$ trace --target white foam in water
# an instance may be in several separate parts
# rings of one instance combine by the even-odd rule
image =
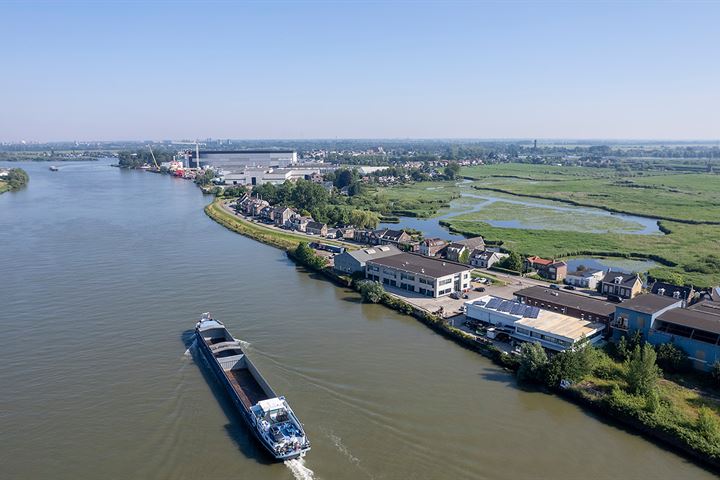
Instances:
[[[284,463],[291,471],[295,479],[300,480],[315,480],[314,472],[305,466],[304,458],[300,458],[291,460],[286,460]]]
[[[360,462],[358,458],[351,454],[347,448],[341,441],[340,437],[331,433],[327,434],[337,449],[353,463],[359,466]]]
[[[184,355],[188,357],[192,356],[192,351],[196,346],[197,339],[194,339],[192,343],[189,348],[185,351]]]

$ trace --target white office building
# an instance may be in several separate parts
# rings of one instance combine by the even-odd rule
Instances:
[[[271,167],[286,167],[298,163],[297,152],[293,150],[269,150],[216,151],[200,151],[200,161],[201,165],[207,165],[218,171],[223,171],[233,173],[239,173],[250,167],[263,168],[267,169]]]

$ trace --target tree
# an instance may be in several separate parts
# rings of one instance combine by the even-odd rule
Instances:
[[[357,175],[357,171],[344,168],[336,171],[335,173],[334,186],[340,189],[344,187],[349,186],[356,180]]]
[[[307,242],[300,242],[294,251],[295,257],[302,265],[315,270],[322,270],[326,264],[325,260],[317,255]]]
[[[293,205],[298,208],[302,208],[310,211],[321,205],[323,205],[328,202],[329,194],[322,185],[306,180],[298,180],[292,193],[290,199]]]
[[[466,248],[463,251],[459,257],[459,262],[465,264],[469,264],[470,256],[470,250]]]
[[[373,303],[379,303],[382,299],[385,294],[382,284],[376,281],[364,280],[359,283],[358,286],[361,295],[364,302]]]
[[[10,190],[16,190],[25,186],[29,182],[29,177],[25,170],[18,168],[13,168],[9,170],[7,175],[4,179],[7,183]]]
[[[637,345],[627,363],[627,380],[631,393],[645,397],[649,396],[656,387],[657,381],[660,375],[660,371],[656,363],[656,352],[650,344],[646,343],[643,346]]]
[[[664,371],[670,373],[676,373],[688,371],[690,368],[690,361],[687,354],[682,349],[671,343],[666,343],[658,346],[657,351],[657,365]]]
[[[582,342],[573,350],[566,350],[555,355],[551,358],[546,369],[545,382],[549,387],[557,387],[563,379],[569,380],[575,382],[579,381],[591,373],[592,373],[599,360],[599,352],[592,345],[586,345]]]
[[[460,168],[459,164],[455,162],[451,162],[446,166],[445,167],[443,171],[444,175],[447,179],[451,180],[455,179],[460,170]]]
[[[498,262],[498,266],[505,269],[518,272],[522,272],[524,268],[524,262],[521,256],[516,252],[510,252],[508,256]]]
[[[215,177],[215,172],[211,169],[206,169],[203,173],[203,174],[196,177],[195,182],[200,185],[204,185],[203,186],[211,184],[213,180]]]
[[[520,364],[517,373],[518,380],[522,382],[534,382],[541,383],[545,381],[545,370],[548,363],[548,356],[539,342],[534,343],[523,343],[520,350]]]
[[[377,213],[366,210],[355,209],[350,212],[349,217],[349,223],[356,226],[360,228],[376,228],[379,222],[379,218]]]

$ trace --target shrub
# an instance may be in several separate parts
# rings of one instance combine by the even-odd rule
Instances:
[[[720,385],[720,361],[716,361],[713,365],[711,370],[710,373],[713,379],[715,380],[716,384]]]
[[[375,281],[366,280],[359,282],[358,287],[361,295],[364,302],[373,303],[378,303],[382,300],[385,293],[381,283]]]
[[[519,367],[517,373],[518,380],[522,382],[527,382],[546,383],[546,368],[548,364],[548,358],[546,353],[539,342],[534,343],[523,343],[520,350]]]
[[[682,349],[671,343],[659,345],[657,349],[657,365],[664,371],[670,373],[679,373],[688,371],[690,368],[690,361],[686,353]]]
[[[695,430],[699,433],[708,441],[714,443],[720,441],[720,426],[714,412],[706,406],[703,406],[698,409],[698,416],[695,423]]]
[[[303,265],[311,269],[318,270],[322,270],[326,264],[325,260],[317,255],[312,248],[310,248],[307,242],[300,242],[296,248],[294,253],[297,260]]]

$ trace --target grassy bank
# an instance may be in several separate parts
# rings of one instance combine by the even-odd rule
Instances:
[[[0,194],[5,192],[9,190],[8,183],[1,180],[0,181]]]

